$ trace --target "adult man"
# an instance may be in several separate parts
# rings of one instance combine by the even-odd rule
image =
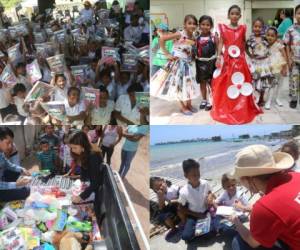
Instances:
[[[234,177],[240,178],[241,184],[247,188],[253,193],[265,193],[253,206],[250,219],[250,231],[239,221],[238,217],[231,218],[239,235],[233,239],[232,246],[232,250],[265,249],[285,249],[296,250],[300,249],[300,174],[287,170],[294,165],[294,159],[289,154],[282,152],[278,152],[272,153],[270,149],[263,145],[252,145],[241,150],[237,155]]]
[[[30,179],[23,177],[19,178],[20,175],[31,175],[28,171],[20,166],[16,165],[12,163],[6,158],[4,152],[10,151],[13,146],[13,142],[14,134],[9,128],[5,127],[0,127],[0,202],[4,201],[21,200],[26,198],[30,193],[30,189],[24,186],[30,182]]]

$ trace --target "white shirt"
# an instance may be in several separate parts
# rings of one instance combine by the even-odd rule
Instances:
[[[0,109],[1,109],[5,108],[9,106],[9,98],[8,100],[9,93],[8,89],[2,87],[0,90]]]
[[[206,200],[209,192],[211,190],[209,185],[207,181],[205,180],[200,179],[200,185],[196,188],[194,188],[188,183],[183,187],[180,190],[180,192],[178,202],[182,204],[184,207],[188,202],[188,209],[194,212],[203,213],[207,210]]]
[[[81,101],[75,105],[71,107],[69,104],[68,100],[65,100],[65,104],[66,114],[68,116],[75,116],[79,115],[82,111],[85,111],[85,106],[83,102]]]
[[[114,110],[115,104],[113,101],[109,100],[107,102],[107,106],[105,107],[98,107],[93,109],[91,113],[92,120],[92,124],[103,125],[107,125],[110,123],[111,115],[112,111]]]
[[[131,105],[130,99],[128,94],[125,95],[123,95],[119,96],[118,101],[117,99],[115,110],[121,112],[122,117],[123,116],[134,123],[135,124],[140,124],[140,113],[138,108],[136,104],[133,108],[132,110]],[[118,126],[119,125],[124,125],[126,126],[127,124],[117,119]]]
[[[131,26],[126,27],[124,31],[124,37],[125,41],[131,41],[137,43],[139,43],[141,39],[143,28],[140,27],[142,26],[138,26],[134,27],[130,25]]]
[[[126,82],[128,83],[121,85],[123,84],[119,83],[117,85],[117,96],[119,97],[121,95],[125,95],[127,94],[127,90],[130,85],[131,85],[131,81]]]
[[[20,76],[16,77],[17,79],[17,83],[21,83],[25,85],[27,92],[32,88],[32,85],[31,85],[26,77],[22,75],[18,75]]]
[[[106,86],[101,82],[97,82],[96,87],[97,88],[98,88],[101,86],[107,87],[105,88],[108,90],[109,94],[109,99],[115,101],[116,97],[116,83],[113,81],[111,82]]]
[[[227,191],[226,190],[216,199],[216,203],[220,205],[227,206],[233,206],[235,202],[235,200],[236,200],[240,201],[245,207],[248,203],[247,200],[243,192],[237,190],[235,195],[231,198],[230,197]]]
[[[28,115],[28,113],[24,111],[23,107],[24,103],[24,99],[22,98],[20,98],[17,96],[14,97],[14,102],[17,108],[18,114],[24,117],[27,117]]]
[[[65,101],[67,98],[67,93],[68,89],[66,85],[64,88],[65,89],[62,89],[57,86],[55,86],[54,89],[54,91],[52,95],[52,101]]]
[[[167,188],[167,193],[165,195],[165,199],[169,201],[173,200],[178,199],[179,193],[179,187],[176,185],[171,185],[171,186]]]

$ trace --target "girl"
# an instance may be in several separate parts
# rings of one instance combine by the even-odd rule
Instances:
[[[286,45],[286,51],[288,59],[288,63],[290,71],[291,71],[290,84],[290,92],[291,96],[290,107],[292,108],[296,108],[298,100],[300,81],[300,43],[299,45],[300,37],[300,5],[297,5],[295,9],[295,15],[296,23],[289,28],[285,34],[283,40]]]
[[[72,124],[75,125],[83,125],[85,117],[86,117],[84,104],[80,100],[80,89],[79,89],[75,87],[70,87],[67,94],[67,100],[65,100],[65,106],[67,118],[67,122]]]
[[[270,56],[270,65],[272,76],[270,80],[269,88],[269,92],[265,106],[265,109],[270,109],[273,99],[275,99],[275,101],[278,106],[282,106],[282,104],[278,99],[279,85],[281,81],[281,77],[287,75],[287,57],[285,52],[284,45],[279,42],[277,36],[277,29],[274,27],[269,27],[266,32],[266,38],[268,42],[269,46]]]
[[[233,4],[228,11],[228,17],[230,21],[230,25],[223,24],[219,24],[220,38],[218,49],[216,65],[217,69],[214,73],[212,84],[213,106],[211,111],[211,115],[214,120],[228,124],[241,124],[251,122],[257,114],[261,113],[260,109],[256,106],[252,93],[253,89],[251,83],[251,75],[245,57],[245,43],[246,25],[239,25],[238,22],[241,17],[241,10],[239,6]],[[223,47],[224,45],[224,52],[221,57]],[[223,59],[223,63],[221,63],[221,58]]]
[[[264,35],[262,34],[264,25],[264,20],[258,18],[253,21],[253,32],[250,37],[247,41],[246,46],[246,53],[250,56],[252,65],[253,65],[254,69],[252,76],[253,84],[255,88],[260,94],[258,105],[263,107],[264,103],[264,91],[268,84],[269,79],[271,75],[270,69],[269,56],[268,43]]]
[[[171,237],[177,230],[176,224],[176,220],[177,216],[183,221],[185,221],[185,216],[180,212],[177,200],[178,200],[179,196],[179,192],[180,188],[178,186],[171,183],[159,177],[150,177],[150,188],[157,194],[159,210],[159,214],[158,218],[160,222],[165,224],[168,228],[172,229],[166,234],[166,239]]]
[[[197,20],[194,15],[186,15],[184,21],[184,29],[185,30],[170,34],[159,34],[160,38],[160,47],[163,53],[165,54],[169,61],[166,66],[166,70],[160,70],[152,76],[151,80],[152,84],[151,89],[152,95],[171,101],[172,100],[179,100],[181,112],[185,115],[191,115],[197,111],[192,105],[191,100],[198,97],[200,93],[192,69],[191,60],[192,62],[192,47],[195,43],[193,36],[193,32],[196,30]],[[165,43],[170,40],[174,40],[172,55],[167,51]]]
[[[114,151],[114,147],[119,143],[122,138],[122,128],[121,126],[113,125],[105,125],[103,131],[100,143],[101,143],[101,147],[103,158],[104,159],[106,154],[106,161],[109,166],[111,162],[111,158]]]
[[[102,164],[103,160],[100,154],[95,152],[92,152],[91,145],[85,133],[81,131],[76,133],[71,137],[69,142],[70,146],[72,159],[73,159],[75,164],[80,166],[81,170],[81,176],[80,176],[83,181],[89,181],[90,185],[78,196],[72,196],[72,202],[79,203],[83,200],[87,199],[94,191],[95,195],[95,201],[98,200],[98,190],[102,183],[102,177],[101,173],[102,169]],[[97,210],[100,204],[95,204]]]
[[[66,76],[65,78],[64,74],[55,74],[51,82],[51,84],[55,86],[52,95],[52,101],[65,101],[67,98],[68,86],[67,88],[66,81]]]
[[[196,61],[196,75],[197,83],[200,83],[200,88],[202,95],[203,100],[200,105],[200,109],[204,109],[208,112],[211,108],[211,105],[207,99],[207,88],[211,89],[210,88],[210,82],[212,78],[215,68],[216,56],[216,50],[218,42],[218,37],[210,32],[213,27],[213,21],[211,17],[205,15],[200,17],[199,22],[199,26],[201,33],[198,37],[196,41],[197,52]]]

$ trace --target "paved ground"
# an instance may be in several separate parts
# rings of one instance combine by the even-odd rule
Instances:
[[[190,124],[223,124],[213,120],[210,115],[208,111],[199,111],[195,114],[191,116],[186,116],[181,114],[179,110],[178,102],[168,102],[157,98],[151,97],[151,125],[179,124],[189,125]],[[250,124],[291,124],[300,123],[300,107],[293,109],[289,108],[288,84],[286,83],[280,88],[280,99],[283,103],[283,107],[279,107],[274,104],[271,108],[271,110],[264,110],[263,114],[256,117]],[[193,105],[198,108],[202,99],[200,98],[193,100]]]

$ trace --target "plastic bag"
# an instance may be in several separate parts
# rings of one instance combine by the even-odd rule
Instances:
[[[87,71],[88,65],[79,65],[77,66],[71,66],[71,70],[76,82],[79,86],[83,84],[87,78]]]
[[[50,67],[51,71],[52,71],[56,73],[64,73],[65,65],[64,55],[63,54],[59,54],[52,57],[48,57],[47,60],[48,63]]]
[[[36,83],[35,83],[33,87],[27,95],[24,101],[25,102],[27,102],[36,101],[37,99],[50,94],[50,92],[54,89],[52,88],[54,87],[49,84],[39,81]]]
[[[65,121],[66,117],[66,113],[65,106],[64,102],[54,101],[53,102],[41,103],[42,106],[45,111],[52,117],[60,121]]]
[[[102,58],[110,58],[110,57],[117,61],[120,61],[120,56],[118,52],[118,48],[111,47],[107,47],[106,46],[102,47]]]
[[[17,79],[11,68],[11,67],[8,63],[5,68],[3,70],[0,76],[0,81],[9,85],[13,86],[17,83]]]
[[[100,97],[100,93],[99,89],[90,88],[86,87],[83,87],[81,88],[82,92],[82,98],[86,107],[92,104],[93,106],[98,107],[99,107]]]
[[[35,84],[34,83],[42,78],[42,76],[39,65],[37,60],[35,59],[31,64],[27,64],[26,67],[27,76],[31,84]]]
[[[8,49],[7,50],[8,56],[12,63],[13,62],[20,61],[22,56],[20,50],[20,44],[18,43]]]
[[[134,72],[138,71],[137,70],[137,58],[136,56],[132,54],[126,54],[128,53],[124,54],[123,53],[122,58],[121,71]]]

